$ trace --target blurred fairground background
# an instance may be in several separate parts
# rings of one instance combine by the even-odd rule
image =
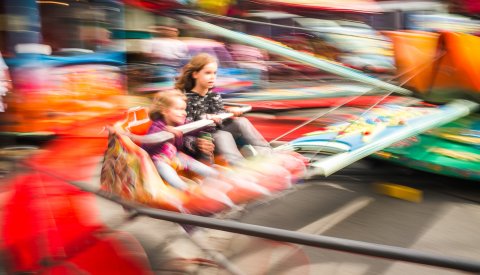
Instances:
[[[1,0],[0,7],[0,274],[460,274],[480,272],[480,67],[480,0],[383,0],[57,0]],[[154,95],[173,89],[183,66],[196,54],[209,53],[219,62],[214,92],[220,94],[226,105],[249,110],[243,114],[270,143],[273,153],[267,156],[257,154],[250,145],[239,142],[239,149],[246,159],[240,165],[229,165],[217,154],[212,165],[221,176],[201,179],[190,173],[180,174],[190,185],[188,190],[178,190],[166,184],[134,135],[164,143],[174,138],[168,131],[156,136],[144,135],[152,123],[147,114]],[[185,134],[198,132],[213,122],[206,119],[177,128]]]

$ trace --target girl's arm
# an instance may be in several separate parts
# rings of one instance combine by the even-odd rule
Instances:
[[[229,112],[233,113],[234,116],[239,116],[243,115],[244,111],[241,108],[237,107],[230,107],[227,109],[225,109]]]
[[[184,140],[184,144],[183,151],[189,155],[195,157],[193,158],[198,158],[204,156],[204,155],[213,156],[215,146],[214,145],[212,141],[194,136],[185,136]]]
[[[175,129],[175,127],[169,126],[165,126],[165,131],[167,131],[173,134],[174,135],[174,139],[173,142],[176,148],[180,150],[182,149],[184,143],[183,134],[180,130]]]
[[[211,108],[208,108],[211,110],[211,114],[230,113],[231,113],[235,116],[241,116],[244,112],[244,111],[241,107],[229,106],[227,109],[224,105],[223,100],[220,94],[215,93],[212,97],[211,100]]]
[[[206,130],[203,128],[191,132],[183,136],[183,142],[181,150],[191,156],[196,157],[194,158],[200,157],[202,153],[205,154],[213,154],[213,143],[209,144],[205,144],[202,139],[198,137],[200,131]],[[190,123],[191,121],[187,119],[185,123]]]
[[[161,132],[165,130],[165,126],[166,126],[163,122],[156,120],[157,121],[153,121],[150,127],[145,136],[142,136],[134,135],[130,133],[128,135],[134,142],[139,143],[140,143],[142,148],[149,153],[149,154],[155,150],[159,144],[156,140],[151,140],[151,134],[153,134]],[[159,143],[163,143],[163,140],[162,142]]]

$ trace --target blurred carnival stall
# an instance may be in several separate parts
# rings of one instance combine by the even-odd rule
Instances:
[[[143,250],[128,235],[122,239],[100,222],[93,209],[79,207],[93,198],[76,188],[69,186],[71,182],[93,182],[106,193],[144,206],[192,214],[211,215],[289,188],[305,177],[320,175],[327,176],[362,158],[371,155],[415,168],[475,180],[479,180],[478,115],[462,118],[475,111],[479,104],[464,99],[451,101],[459,97],[477,100],[480,91],[477,47],[479,43],[477,35],[452,32],[393,31],[380,33],[363,23],[308,17],[319,11],[345,15],[349,18],[365,18],[381,11],[374,1],[349,1],[349,5],[328,1],[266,1],[260,4],[224,1],[124,1],[137,9],[127,8],[119,1],[20,1],[8,0],[1,6],[25,24],[1,33],[5,39],[1,49],[13,81],[13,91],[6,96],[7,110],[1,114],[0,132],[22,136],[26,133],[56,137],[34,155],[22,161],[23,169],[6,183],[16,192],[8,196],[3,217],[3,249],[10,258],[9,272],[34,272],[52,269],[59,273],[69,270],[72,262],[78,269],[95,274],[106,274],[99,261],[109,260],[123,274],[148,274]],[[208,52],[220,61],[219,82],[214,91],[220,93],[230,103],[252,105],[253,112],[246,115],[269,141],[282,144],[271,155],[251,157],[238,165],[226,166],[217,161],[218,176],[199,180],[195,175],[179,174],[192,185],[186,191],[173,188],[160,177],[151,159],[130,134],[143,135],[150,122],[144,107],[150,100],[127,95],[149,95],[170,89],[180,67],[197,52]],[[253,12],[243,14],[243,8],[275,5],[280,10],[296,13],[273,18]],[[163,131],[154,137],[165,143],[173,138],[172,134]],[[292,71],[308,76],[306,83],[297,83]],[[138,257],[130,257],[121,244],[124,239]],[[278,27],[285,33],[277,42],[273,27]],[[339,45],[351,40],[357,45],[354,49]],[[142,19],[141,23],[123,18],[124,14]],[[201,127],[209,126],[214,121],[202,120]],[[19,225],[14,218],[20,215],[26,216]],[[246,20],[235,29],[231,23]],[[275,88],[271,75],[280,80]],[[250,34],[247,30],[252,26],[258,33]],[[142,123],[128,119],[143,117]],[[292,24],[282,25],[285,18]],[[201,8],[201,13],[188,7]],[[103,132],[106,125],[115,125]],[[222,15],[237,15],[227,19]],[[65,28],[53,28],[60,23]]]

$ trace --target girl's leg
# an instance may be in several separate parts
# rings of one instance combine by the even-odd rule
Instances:
[[[213,133],[214,142],[215,146],[215,151],[220,154],[231,164],[237,163],[245,158],[243,156],[238,149],[234,138],[230,132],[225,131],[221,130],[217,130],[217,131]]]
[[[231,133],[235,138],[239,138],[244,139],[247,143],[251,145],[261,153],[271,153],[271,146],[252,124],[250,122],[247,118],[243,117],[236,117],[225,123],[223,129]]]
[[[179,159],[181,163],[185,168],[187,170],[191,171],[204,177],[214,176],[218,175],[218,172],[214,169],[187,155],[183,153],[178,153],[177,156]]]
[[[183,190],[187,190],[188,186],[178,175],[176,171],[168,164],[160,160],[155,160],[154,163],[162,179],[164,180],[170,185],[178,189]]]
[[[201,191],[204,196],[211,199],[222,203],[230,207],[234,207],[234,203],[231,200],[226,194],[232,187],[231,185],[220,180],[213,178],[220,174],[214,169],[182,153],[178,153],[177,156],[181,163],[186,169],[191,171],[204,177],[213,177],[206,181],[202,183]]]

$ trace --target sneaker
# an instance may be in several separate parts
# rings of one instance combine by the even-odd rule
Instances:
[[[258,154],[257,150],[251,145],[246,145],[242,147],[240,151],[241,153],[245,158],[257,156]]]

